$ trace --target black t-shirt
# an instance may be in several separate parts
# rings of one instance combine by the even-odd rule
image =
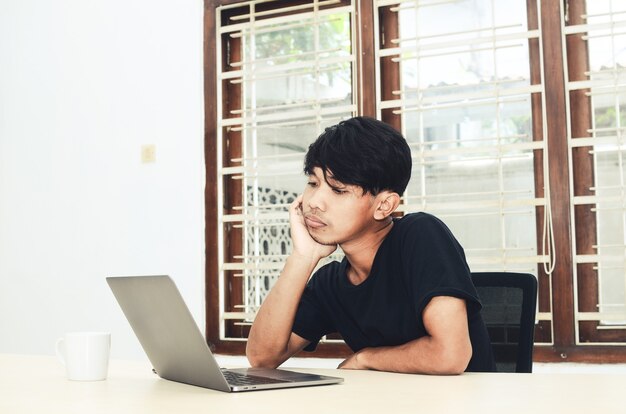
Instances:
[[[463,249],[443,222],[431,215],[424,213],[414,213],[395,220],[392,228],[378,249],[368,279],[356,286],[349,282],[346,271],[348,263],[345,258],[340,262],[332,262],[319,269],[308,282],[299,305],[294,322],[293,332],[312,342],[304,349],[313,352],[322,336],[338,332],[350,348],[355,352],[367,347],[394,346],[403,344],[427,334],[423,324],[422,312],[432,297],[439,296],[451,296],[465,299],[467,304],[469,332],[473,350],[473,354],[466,371],[495,371],[489,336],[480,313],[481,305],[473,285]]]

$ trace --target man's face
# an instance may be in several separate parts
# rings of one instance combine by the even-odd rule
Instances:
[[[344,245],[357,239],[368,231],[374,222],[375,197],[370,194],[364,194],[362,188],[354,185],[346,185],[333,179],[331,172],[327,172],[326,180],[321,169],[316,167],[310,175],[303,195],[302,208],[306,226],[312,238],[319,243],[327,245]]]

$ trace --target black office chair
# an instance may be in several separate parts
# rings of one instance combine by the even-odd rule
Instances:
[[[537,280],[535,276],[525,273],[501,272],[478,272],[472,274],[472,279],[483,306],[482,315],[491,339],[497,370],[501,372],[521,372],[528,373],[532,372],[532,363],[537,295]]]

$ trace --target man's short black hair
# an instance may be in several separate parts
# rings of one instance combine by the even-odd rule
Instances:
[[[390,190],[402,195],[410,179],[412,163],[410,149],[404,137],[397,131],[386,123],[367,117],[354,117],[328,128],[310,145],[305,158],[304,171],[307,175],[312,175],[315,167],[319,167],[324,173],[325,179],[328,173],[336,180],[347,185],[356,185],[362,188],[365,193],[376,195],[384,190]]]

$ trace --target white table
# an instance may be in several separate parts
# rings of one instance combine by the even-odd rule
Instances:
[[[464,374],[460,376],[438,376],[408,375],[366,371],[352,371],[321,369],[307,369],[302,371],[345,377],[345,383],[338,385],[230,394],[163,380],[152,374],[150,366],[145,362],[111,361],[108,380],[96,382],[67,382],[63,369],[53,356],[0,355],[0,414],[29,413],[173,413],[248,414],[279,413],[314,414],[327,413],[460,413],[626,413],[626,374],[611,373],[603,374]]]

